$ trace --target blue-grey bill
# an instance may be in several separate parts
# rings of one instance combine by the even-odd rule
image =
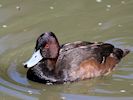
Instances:
[[[29,68],[35,66],[38,62],[42,60],[43,58],[40,52],[40,50],[39,50],[35,52],[34,52],[32,56],[27,62],[23,63],[24,66],[28,66],[26,67]]]

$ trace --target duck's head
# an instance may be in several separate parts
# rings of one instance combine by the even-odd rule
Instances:
[[[46,32],[42,34],[37,38],[35,49],[34,52],[32,56],[28,61],[24,63],[24,67],[29,68],[34,66],[39,62],[44,59],[56,59],[58,57],[59,51],[59,43],[56,37],[53,32]]]

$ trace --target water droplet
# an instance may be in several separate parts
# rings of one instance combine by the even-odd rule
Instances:
[[[65,100],[66,98],[65,97],[61,97],[61,100]]]
[[[96,0],[96,2],[102,2],[102,0]]]
[[[46,91],[46,89],[43,89],[43,91]]]
[[[120,25],[119,23],[118,27],[122,27],[121,23]]]
[[[125,92],[127,91],[125,90],[120,90],[120,92],[124,93]]]
[[[111,8],[111,5],[107,5],[108,8]]]
[[[125,1],[121,1],[122,4],[125,4]]]
[[[1,5],[0,3],[0,8],[3,7],[2,3]]]
[[[49,8],[52,10],[55,8],[52,6]]]
[[[29,95],[30,94],[33,94],[31,90],[28,90]]]
[[[2,25],[3,28],[6,28],[8,26],[6,25]]]
[[[100,26],[103,24],[100,22],[97,24]]]
[[[25,32],[28,30],[26,29],[22,30]]]
[[[133,86],[133,84],[129,84],[132,86]]]
[[[16,7],[17,10],[21,10],[21,7],[20,6],[16,6]]]

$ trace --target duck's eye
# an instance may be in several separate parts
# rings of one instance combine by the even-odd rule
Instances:
[[[49,45],[47,44],[46,43],[45,48],[49,48]]]

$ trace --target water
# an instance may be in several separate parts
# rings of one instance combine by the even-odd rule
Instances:
[[[112,100],[116,99],[121,100],[133,100],[133,61],[132,63],[133,55],[133,38],[133,12],[132,14],[133,7],[133,0],[69,0],[33,0],[0,0],[0,100],[7,100],[11,99],[16,100],[54,100],[97,100],[97,99],[101,100],[105,99],[108,100]],[[98,41],[103,41],[111,43],[121,48],[127,48],[131,50],[131,53],[123,59],[117,68],[112,74],[105,77],[101,77],[94,79],[82,81],[74,83],[69,83],[61,85],[48,85],[36,83],[31,81],[27,80],[26,75],[27,69],[23,68],[22,63],[28,59],[32,54],[36,39],[41,33],[48,31],[54,31],[59,39],[60,43],[72,42],[77,40]]]

